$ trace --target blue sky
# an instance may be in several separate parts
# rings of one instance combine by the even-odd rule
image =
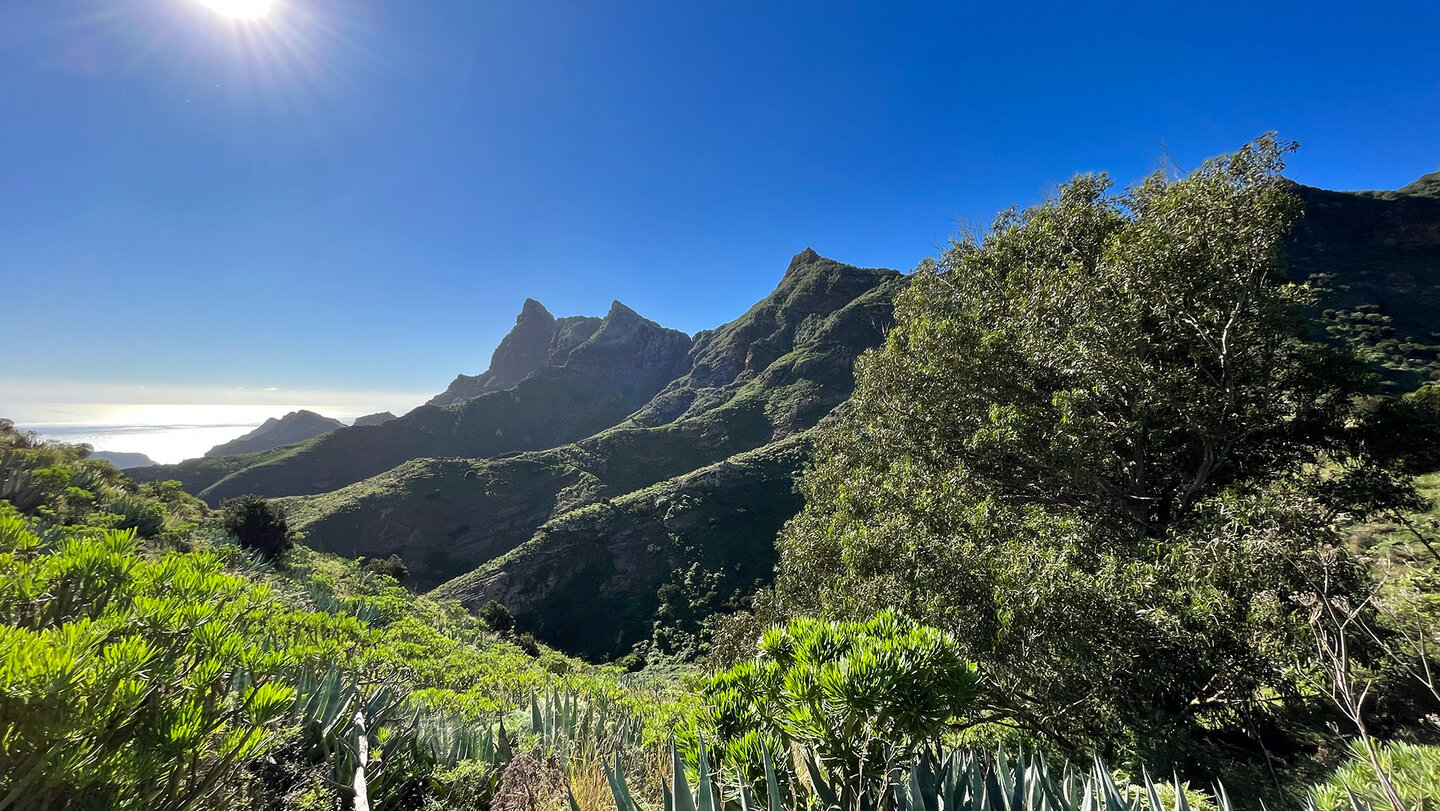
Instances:
[[[1290,176],[1331,189],[1394,188],[1440,166],[1440,7],[1431,0],[1358,7],[1351,3],[1141,3],[555,2],[551,0],[279,0],[263,21],[234,22],[191,0],[0,2],[0,273],[7,299],[0,341],[7,348],[0,411],[58,381],[71,392],[139,385],[281,392],[289,403],[311,389],[433,394],[457,372],[478,373],[528,295],[558,314],[602,314],[617,297],[651,319],[692,333],[727,321],[774,287],[791,255],[808,246],[850,264],[908,269],[946,240],[957,218],[987,221],[1000,207],[1030,201],[1077,171],[1108,170],[1125,183],[1153,170],[1166,150],[1183,167],[1273,129],[1302,143]]]

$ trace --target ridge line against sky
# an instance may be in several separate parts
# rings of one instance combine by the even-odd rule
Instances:
[[[263,20],[229,21],[194,0],[59,0],[0,8],[0,87],[11,113],[0,120],[0,167],[11,193],[0,198],[0,273],[13,302],[35,302],[0,322],[0,342],[18,348],[0,385],[0,417],[22,388],[46,381],[253,390],[436,393],[458,372],[479,373],[527,296],[559,315],[600,315],[617,298],[648,318],[692,334],[732,319],[775,287],[790,256],[808,245],[840,262],[907,270],[945,243],[957,218],[982,222],[1080,171],[1108,170],[1121,184],[1140,179],[1168,156],[1185,168],[1272,129],[1303,144],[1288,173],[1298,182],[1335,189],[1396,188],[1440,167],[1439,5],[1404,1],[1372,15],[1326,1],[1296,9],[1229,2],[1190,8],[1139,3],[1037,4],[726,3],[434,2],[404,5],[373,0],[278,0]],[[93,324],[56,329],[56,310]]]

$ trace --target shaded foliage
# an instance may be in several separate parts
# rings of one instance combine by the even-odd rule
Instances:
[[[802,484],[808,506],[783,532],[777,597],[783,613],[854,617],[891,605],[951,632],[990,679],[988,709],[1073,752],[1088,748],[1166,768],[1179,765],[1206,775],[1235,755],[1247,761],[1301,747],[1319,705],[1306,695],[1302,674],[1311,650],[1306,599],[1323,581],[1343,595],[1363,592],[1366,579],[1339,543],[1338,524],[1414,498],[1401,466],[1378,448],[1358,399],[1374,381],[1360,357],[1309,338],[1300,314],[1312,296],[1283,277],[1278,251],[1300,208],[1279,175],[1287,147],[1267,137],[1176,180],[1157,174],[1118,194],[1105,176],[1078,176],[1040,206],[1002,213],[988,235],[963,237],[937,262],[925,263],[897,304],[896,325],[883,348],[862,358],[852,409],[826,435]]]
[[[254,550],[268,557],[279,556],[294,546],[295,535],[289,528],[284,508],[256,495],[245,495],[222,502],[220,521],[224,530],[234,536],[242,548]]]

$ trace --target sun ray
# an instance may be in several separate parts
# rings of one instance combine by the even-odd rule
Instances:
[[[236,19],[255,19],[263,17],[268,13],[273,4],[274,0],[198,0],[204,5],[225,16]]]

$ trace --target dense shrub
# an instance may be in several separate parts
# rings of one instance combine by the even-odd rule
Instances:
[[[912,757],[921,747],[937,745],[947,723],[968,710],[978,694],[980,681],[975,666],[965,661],[952,637],[884,611],[866,622],[831,622],[802,618],[767,630],[759,644],[759,656],[706,679],[700,686],[701,701],[684,736],[691,757],[697,756],[702,741],[711,745],[723,763],[731,764],[750,784],[760,786],[765,778],[762,764],[766,756],[783,770],[795,745],[814,752],[830,781],[852,799],[884,782],[890,769]]]
[[[288,525],[284,508],[258,496],[248,494],[227,500],[222,503],[220,521],[223,528],[236,538],[241,547],[256,551],[267,557],[279,557],[294,546],[295,537]]]
[[[515,628],[515,620],[505,605],[495,600],[489,600],[477,610],[477,616],[494,632],[500,634],[508,634]]]
[[[401,557],[397,554],[393,554],[388,558],[382,559],[378,558],[369,560],[364,563],[366,571],[379,575],[390,577],[398,583],[404,582],[409,577],[409,570]]]

